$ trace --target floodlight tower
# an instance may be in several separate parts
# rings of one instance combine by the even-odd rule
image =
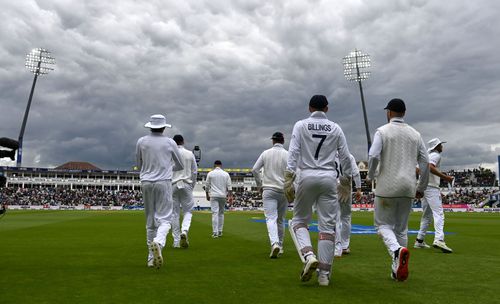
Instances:
[[[39,48],[35,48],[26,56],[25,67],[33,73],[34,75],[33,83],[31,89],[27,106],[25,112],[18,141],[19,142],[19,146],[17,154],[17,167],[20,167],[22,162],[22,154],[23,138],[28,116],[36,83],[38,76],[47,74],[54,69],[50,66],[55,64],[55,59],[51,56],[50,52],[45,49]]]
[[[347,56],[343,58],[344,71],[344,75],[348,81],[357,81],[359,85],[362,107],[364,118],[365,128],[368,146],[368,151],[371,146],[371,139],[368,124],[366,111],[363,91],[362,84],[362,80],[366,80],[370,75],[370,71],[366,70],[371,66],[369,55],[363,53],[359,50],[356,49]]]

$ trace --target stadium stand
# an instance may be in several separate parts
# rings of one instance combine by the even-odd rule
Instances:
[[[0,167],[7,177],[7,187],[0,189],[0,201],[9,205],[32,206],[42,205],[55,206],[75,206],[79,205],[94,206],[120,206],[126,209],[142,208],[142,197],[140,189],[140,183],[137,171],[118,171],[102,170],[91,164],[82,162],[70,162],[53,169],[33,168]],[[495,174],[492,170],[480,168],[458,171],[452,170],[447,173],[456,177],[455,187],[449,190],[448,185],[442,184],[443,204],[466,204],[480,207],[494,205],[498,200],[498,188],[492,187],[498,185]],[[233,197],[229,202],[229,207],[245,209],[262,208],[262,199],[260,193],[256,187],[254,179],[249,169],[226,169],[231,175],[233,186]],[[195,206],[199,208],[208,208],[210,204],[206,201],[203,187],[205,178],[210,169],[206,168],[200,168],[196,187],[194,192]],[[366,170],[366,165],[363,161],[359,165],[362,179],[362,200],[358,204],[373,205],[374,197],[370,184],[365,184]],[[497,198],[496,202],[490,198]],[[414,207],[418,207],[417,201]]]

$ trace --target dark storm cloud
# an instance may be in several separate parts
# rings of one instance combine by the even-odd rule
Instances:
[[[435,136],[448,141],[444,165],[454,168],[494,163],[498,152],[498,99],[500,95],[499,62],[496,58],[499,22],[495,14],[500,7],[495,1],[457,1],[443,5],[435,1],[221,1],[207,1],[166,3],[162,1],[52,1],[5,2],[0,13],[0,117],[2,136],[17,137],[33,77],[23,67],[24,55],[36,46],[49,49],[56,58],[55,72],[39,78],[25,136],[23,165],[54,166],[71,160],[88,161],[102,168],[129,168],[134,165],[135,140],[148,132],[143,126],[151,114],[164,113],[173,127],[167,134],[184,134],[188,148],[200,145],[203,151],[202,166],[211,166],[214,159],[222,159],[226,167],[247,167],[252,165],[262,150],[270,146],[269,135],[278,130],[284,132],[288,142],[294,122],[307,116],[307,102],[312,94],[327,94],[331,104],[328,116],[342,126],[352,152],[359,159],[366,159],[366,138],[357,84],[348,82],[343,75],[342,58],[356,47],[370,54],[372,60],[371,77],[363,83],[371,135],[385,120],[384,105],[393,97],[402,97],[408,104],[407,121],[419,130],[426,141]]]

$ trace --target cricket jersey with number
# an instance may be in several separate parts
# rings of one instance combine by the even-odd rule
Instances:
[[[287,163],[287,168],[294,172],[298,169],[301,170],[322,170],[335,171],[339,177],[339,169],[335,160],[337,153],[344,172],[349,177],[352,172],[350,154],[344,134],[339,125],[329,120],[324,112],[320,111],[315,111],[306,119],[298,121],[294,126],[289,147],[289,155]]]

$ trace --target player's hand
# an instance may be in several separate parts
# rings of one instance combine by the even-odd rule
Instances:
[[[351,191],[352,187],[351,178],[343,176],[342,175],[339,179],[340,182],[338,186],[338,197],[340,202],[343,203],[349,203],[352,197],[352,195]]]
[[[417,191],[415,197],[417,199],[421,199],[423,197],[423,193],[419,191]]]
[[[446,182],[451,183],[453,182],[454,178],[453,176],[448,176],[448,174],[445,178]]]
[[[285,172],[284,191],[286,198],[289,203],[294,201],[295,197],[295,189],[293,183],[295,179],[296,176],[294,172],[286,170]]]
[[[355,196],[355,199],[358,203],[361,199],[362,195],[362,193],[360,189],[357,189]]]
[[[258,187],[258,191],[262,197],[263,191],[263,187]]]

